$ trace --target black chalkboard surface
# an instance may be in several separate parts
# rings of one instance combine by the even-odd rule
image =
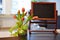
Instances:
[[[42,18],[46,19],[44,18],[49,19],[50,18],[51,19],[55,19],[56,13],[56,3],[54,2],[55,3],[50,2],[52,3],[46,2],[32,2],[32,10],[33,16],[39,16],[37,17],[44,19]]]

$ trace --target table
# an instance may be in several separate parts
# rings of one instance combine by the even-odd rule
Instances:
[[[29,34],[28,32],[27,40],[60,40],[60,34],[59,32],[56,38],[55,37],[53,33],[51,33],[47,32],[49,33],[42,33],[34,32],[36,33],[33,32],[30,36],[29,38]],[[11,34],[9,32],[4,30],[5,31],[0,31],[0,40],[19,40],[19,37],[14,37],[9,35]],[[23,37],[23,39],[24,39],[24,38]],[[21,40],[21,39],[20,38],[20,40]]]

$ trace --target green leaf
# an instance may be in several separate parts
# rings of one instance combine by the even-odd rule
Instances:
[[[26,24],[21,27],[23,30],[27,30],[28,28],[28,24]]]
[[[18,14],[19,21],[21,18],[21,14]]]
[[[23,25],[23,21],[21,20],[19,20],[19,26],[21,27]]]
[[[21,16],[21,18],[24,17],[24,13],[22,13]]]
[[[10,28],[9,31],[10,32],[12,33],[14,30],[18,28],[18,27],[17,23],[16,25]]]
[[[28,22],[29,21],[33,18],[31,17],[33,16],[29,15],[26,21],[27,24]]]

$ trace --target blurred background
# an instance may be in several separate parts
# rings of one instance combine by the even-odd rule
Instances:
[[[31,2],[34,1],[34,0],[18,0],[20,1],[16,0],[0,0],[0,28],[4,28],[11,27],[14,25],[16,20],[14,18],[13,20],[13,15],[18,13],[17,12],[19,9],[21,12],[21,8],[23,8],[24,7],[28,13],[29,13],[29,12],[31,8]],[[56,2],[56,10],[58,10],[58,15],[57,28],[60,29],[60,24],[59,26],[60,22],[60,0],[35,0],[37,2]]]

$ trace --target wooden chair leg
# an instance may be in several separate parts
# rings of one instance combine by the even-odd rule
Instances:
[[[56,30],[53,32],[56,36],[58,34]]]

